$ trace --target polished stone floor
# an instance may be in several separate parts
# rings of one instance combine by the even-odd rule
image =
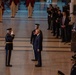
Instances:
[[[8,8],[7,12],[6,10],[3,16],[3,23],[0,23],[0,75],[58,75],[57,72],[59,70],[66,74],[64,75],[69,75],[70,73],[71,68],[72,64],[71,61],[71,57],[73,54],[73,52],[71,52],[70,43],[66,43],[66,44],[61,42],[61,39],[56,39],[51,32],[51,30],[47,30],[47,25],[48,27],[47,20],[47,13],[44,9],[44,11],[35,10],[37,11],[34,10],[33,16],[32,18],[28,18],[27,14],[27,10],[19,10],[17,13],[15,18],[10,18],[10,11]],[[30,43],[30,38],[31,32],[34,28],[35,23],[39,23],[40,25],[40,29],[42,30],[43,34],[43,43],[42,60],[42,67],[36,68],[38,67],[35,67],[36,62],[31,61],[32,57],[33,59],[34,57],[32,46]],[[14,49],[12,53],[11,64],[14,66],[12,67],[6,67],[5,64],[5,38],[4,40],[6,33],[6,29],[10,27],[12,27],[15,34],[14,45]]]

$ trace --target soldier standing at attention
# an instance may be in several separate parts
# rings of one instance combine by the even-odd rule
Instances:
[[[7,33],[5,37],[5,41],[6,45],[5,44],[6,56],[6,62],[5,63],[6,67],[12,67],[12,65],[10,64],[12,49],[13,51],[13,40],[15,35],[14,34],[12,30],[12,28],[8,28],[7,31]]]
[[[26,0],[26,6],[28,9],[28,18],[32,18],[33,10],[35,2],[35,0]]]
[[[17,0],[10,0],[9,3],[11,11],[11,18],[14,18],[17,11],[16,12],[17,8],[17,4],[20,2]]]

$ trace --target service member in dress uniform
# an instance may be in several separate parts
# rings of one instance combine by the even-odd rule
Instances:
[[[33,11],[35,0],[26,0],[26,6],[28,9],[28,18],[32,18]]]
[[[4,11],[4,4],[2,0],[0,0],[0,22],[2,22],[2,18]]]
[[[72,55],[72,60],[71,58],[72,62],[73,66],[72,66],[70,75],[76,75],[76,53],[73,57]]]
[[[10,64],[12,49],[13,51],[13,40],[15,35],[14,34],[12,30],[12,28],[8,28],[7,31],[7,33],[5,37],[5,41],[6,45],[5,44],[6,55],[6,59],[5,63],[6,67],[12,67],[12,65]]]
[[[20,2],[17,0],[10,0],[9,3],[11,11],[11,18],[14,18],[17,11],[16,12],[17,8],[17,4]]]

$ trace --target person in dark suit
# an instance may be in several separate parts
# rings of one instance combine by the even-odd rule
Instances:
[[[5,65],[8,67],[12,67],[12,65],[10,65],[11,55],[13,48],[13,40],[15,35],[13,33],[12,28],[8,28],[7,31],[7,33],[5,37],[5,41],[6,45],[5,44],[6,56],[6,60]]]
[[[41,34],[39,29],[38,28],[35,32],[36,36],[37,34],[34,44],[34,48],[36,52],[37,56],[38,64],[34,66],[37,67],[41,67],[42,65],[41,53],[42,49],[42,43],[43,39],[42,34]]]
[[[52,14],[53,10],[52,12],[53,8],[51,4],[50,4],[48,9],[47,7],[48,19],[48,30],[50,30],[50,26],[52,30],[51,20],[52,22]]]
[[[39,24],[35,24],[35,29],[32,31],[31,36],[30,42],[33,46],[34,53],[35,59],[32,59],[32,61],[37,61],[37,56],[36,52],[34,48],[34,44],[36,36],[35,32],[37,28],[38,30],[40,25]],[[43,35],[41,30],[40,29],[40,33],[43,39]]]
[[[31,35],[30,43],[34,46],[35,38],[36,38],[36,34],[35,33],[36,29],[39,29],[39,24],[35,24],[35,28],[32,32]],[[34,48],[34,47],[33,47],[35,59],[32,59],[32,61],[37,61],[37,57],[36,52]]]
[[[56,25],[57,13],[57,8],[55,6],[53,9],[53,19],[52,17],[53,21],[53,36],[57,35],[56,34]]]
[[[63,15],[61,25],[61,34],[62,42],[68,42],[68,26],[70,21],[68,16],[67,16],[65,12],[63,12]]]
[[[72,66],[70,75],[76,75],[76,53],[74,56],[73,54],[71,61],[72,59],[72,62],[73,66]]]
[[[60,30],[61,26],[60,28],[61,24],[61,20],[62,16],[61,10],[58,10],[58,12],[56,22],[56,27],[57,31],[56,36],[57,39],[60,35],[60,32],[61,28]]]

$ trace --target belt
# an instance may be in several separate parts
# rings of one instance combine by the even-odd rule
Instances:
[[[14,42],[6,42],[6,44],[10,44]]]

